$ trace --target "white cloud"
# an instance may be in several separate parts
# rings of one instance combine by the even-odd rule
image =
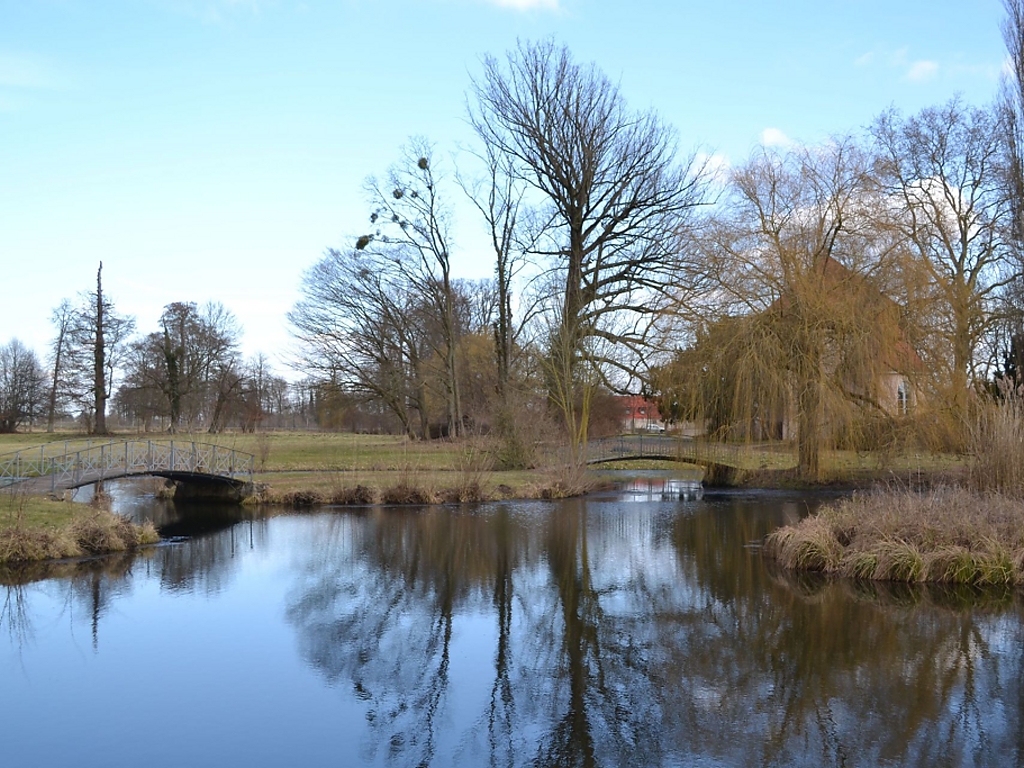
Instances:
[[[760,138],[761,144],[767,147],[784,147],[792,145],[794,143],[784,132],[777,128],[772,127],[768,127],[761,132]]]
[[[548,10],[555,11],[559,10],[559,0],[486,0],[491,4],[506,8],[523,11],[534,10]]]
[[[694,156],[695,166],[703,169],[712,181],[718,183],[725,183],[732,172],[732,165],[729,157],[721,153],[715,153],[699,152]]]
[[[920,60],[912,63],[906,74],[906,79],[912,82],[923,82],[931,79],[935,77],[939,69],[939,65],[937,62],[928,60]]]
[[[892,66],[899,67],[904,65],[908,59],[908,47],[902,47],[891,52],[888,56],[888,63]]]
[[[853,61],[855,67],[880,67],[902,71],[902,80],[912,83],[921,83],[929,81],[937,77],[940,71],[940,62],[930,59],[911,59],[909,49],[905,47],[891,49],[877,48],[864,53]],[[981,76],[991,77],[989,69],[980,67],[976,68],[966,65],[942,65],[944,72],[962,71]]]
[[[858,57],[854,62],[854,65],[858,67],[866,66],[872,64],[876,57],[876,53],[874,51],[870,51]]]

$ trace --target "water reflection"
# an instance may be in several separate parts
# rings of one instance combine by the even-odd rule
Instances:
[[[152,583],[169,599],[193,601],[199,620],[211,600],[226,611],[252,597],[253,582],[278,606],[258,623],[237,610],[218,630],[227,646],[242,648],[280,631],[268,622],[282,622],[305,664],[343,712],[358,712],[362,719],[320,711],[347,747],[338,762],[363,765],[616,766],[624,765],[827,766],[983,766],[1024,764],[1024,604],[1020,592],[857,584],[786,574],[766,563],[757,544],[775,526],[803,515],[814,502],[782,496],[705,498],[635,503],[637,488],[620,499],[581,499],[560,503],[509,503],[470,508],[378,508],[242,521],[219,533],[151,551],[143,561],[103,560],[46,582],[46,591],[61,591],[74,614],[89,619],[94,651],[101,654],[112,609]],[[0,626],[13,647],[41,631],[33,619],[33,594],[13,583],[0,598]],[[282,591],[274,599],[254,576],[271,556],[281,562]],[[222,685],[207,714],[248,705]],[[317,746],[298,739],[288,747],[296,763],[313,762]],[[150,650],[155,654],[205,653],[201,646]],[[291,706],[285,690],[276,690],[282,712]],[[237,748],[237,744],[212,742],[209,750]]]
[[[703,498],[703,486],[699,480],[674,478],[675,477],[636,477],[623,484],[622,490],[634,500],[638,501],[653,500],[671,500],[696,501]]]
[[[394,764],[421,765],[462,753],[484,756],[489,765],[647,765],[700,763],[732,765],[991,765],[995,756],[1021,758],[1019,680],[1023,674],[1020,605],[1007,611],[951,611],[928,603],[913,609],[855,599],[848,585],[820,583],[811,591],[765,568],[759,552],[748,547],[784,519],[801,513],[799,503],[779,502],[757,515],[743,502],[712,504],[688,515],[668,506],[637,516],[634,507],[576,500],[547,513],[522,513],[503,506],[475,515],[432,510],[380,511],[357,524],[338,517],[291,598],[288,616],[298,629],[306,659],[335,685],[344,685],[367,704],[370,750],[383,749]],[[468,677],[488,680],[486,696],[453,687],[454,666],[469,663]],[[490,645],[487,662],[452,655],[462,633],[462,641]],[[486,631],[477,626],[485,615],[492,624]]]

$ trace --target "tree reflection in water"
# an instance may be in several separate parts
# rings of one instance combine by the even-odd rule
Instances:
[[[908,589],[918,604],[902,604],[883,588],[863,592],[848,584],[789,578],[768,568],[754,542],[800,509],[780,503],[760,503],[755,513],[746,502],[636,505],[578,499],[558,505],[496,505],[471,512],[448,509],[384,509],[322,518],[301,582],[293,590],[287,615],[299,632],[303,654],[331,683],[348,687],[365,702],[369,727],[363,757],[404,765],[463,763],[500,766],[732,765],[1020,765],[1024,754],[1021,685],[1024,673],[1020,599],[1008,592],[992,607],[975,596],[969,608],[951,606],[919,589]],[[474,687],[487,680],[484,696]]]
[[[204,596],[197,604],[233,606],[238,594],[252,596],[251,571],[286,573],[285,613],[306,663],[344,700],[338,709],[363,711],[365,723],[339,722],[336,735],[345,741],[357,734],[363,762],[381,765],[600,766],[640,765],[807,766],[1024,766],[1024,602],[1020,592],[857,584],[784,574],[766,563],[757,544],[771,529],[804,513],[802,504],[769,497],[747,500],[728,497],[685,502],[582,499],[559,503],[497,504],[471,508],[369,508],[244,521],[216,534],[131,556],[0,573],[0,636],[16,650],[46,636],[33,625],[32,593],[45,591],[69,623],[88,623],[95,648],[104,649],[105,622],[140,583],[159,586],[147,601]],[[236,639],[231,621],[216,626],[230,648],[274,626],[243,624]],[[265,613],[281,618],[273,603]]]

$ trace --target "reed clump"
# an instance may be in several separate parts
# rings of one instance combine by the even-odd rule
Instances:
[[[22,563],[69,557],[74,553],[73,542],[62,531],[45,529],[33,529],[17,527],[0,529],[0,563]]]
[[[13,526],[0,530],[0,563],[13,564],[122,552],[160,541],[152,522],[137,524],[127,518],[101,508],[90,508],[78,514],[69,524],[57,528]]]
[[[1016,393],[1004,393],[1002,399],[979,404],[968,440],[970,457],[964,484],[937,488],[921,493],[905,488],[890,488],[843,500],[796,524],[776,530],[766,539],[766,550],[786,568],[824,572],[863,579],[903,582],[928,582],[977,585],[1024,585],[1024,404]]]
[[[377,494],[374,489],[364,485],[360,484],[353,487],[340,487],[334,490],[331,496],[330,503],[337,505],[370,505],[376,503],[377,499]]]
[[[141,524],[136,524],[126,517],[103,509],[97,509],[78,517],[71,523],[69,532],[80,554],[93,555],[125,551],[142,545],[156,543],[159,537],[152,523],[148,521]]]
[[[1003,493],[974,491],[961,487],[939,487],[924,493],[892,489],[854,496],[830,506],[795,525],[780,528],[767,537],[765,550],[785,567],[865,579],[910,582],[933,582],[978,585],[1024,585],[1024,500]]]
[[[382,489],[380,497],[381,503],[391,505],[426,505],[435,503],[436,499],[435,494],[428,490],[410,484],[404,481],[400,481],[396,484]]]
[[[1024,499],[1024,404],[1018,394],[1007,392],[1002,400],[986,403],[980,407],[969,437],[970,459],[968,466],[968,486],[979,491],[992,491]]]

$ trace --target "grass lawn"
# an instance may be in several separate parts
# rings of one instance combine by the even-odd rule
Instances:
[[[304,432],[272,432],[252,434],[233,432],[212,435],[207,433],[149,434],[121,433],[102,438],[96,437],[89,438],[77,433],[34,433],[0,434],[0,456],[17,451],[29,451],[32,457],[39,455],[35,449],[45,446],[42,454],[49,456],[78,450],[105,442],[127,439],[210,443],[252,454],[256,457],[256,471],[261,472],[327,470],[331,471],[370,470],[452,470],[478,463],[484,459],[479,443],[451,443],[444,441],[411,441],[402,436]]]
[[[90,508],[85,504],[52,500],[48,498],[18,494],[2,493],[0,497],[0,529],[19,526],[35,529],[44,528],[57,529],[71,522],[76,513]]]
[[[273,483],[273,473],[296,472],[328,472],[332,477],[337,473],[476,473],[488,471],[491,465],[486,440],[446,441],[411,441],[403,436],[287,431],[249,434],[234,432],[211,435],[207,433],[151,434],[118,434],[109,438],[211,443],[253,454],[257,473]],[[822,458],[825,474],[830,477],[860,479],[917,473],[930,474],[956,472],[964,466],[961,458],[944,454],[826,451]],[[765,444],[707,445],[696,443],[694,447],[708,456],[749,471],[792,469],[797,465],[794,446],[778,443]],[[54,455],[103,442],[105,438],[89,438],[77,433],[56,433],[34,432],[0,436],[0,458],[5,454],[46,444],[45,455]],[[501,473],[503,477],[494,479],[494,484],[521,485],[519,473]],[[606,467],[620,469],[635,468],[631,463],[613,463]],[[544,473],[528,472],[531,482],[539,481]],[[662,466],[673,467],[679,464],[668,462]],[[543,462],[553,470],[553,462]]]

